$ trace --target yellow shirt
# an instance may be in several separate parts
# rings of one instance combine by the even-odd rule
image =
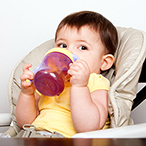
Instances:
[[[76,132],[74,128],[71,116],[70,105],[70,91],[71,85],[68,81],[65,86],[65,88],[63,92],[58,96],[49,97],[42,95],[38,104],[40,114],[32,124],[35,125],[37,130],[45,130],[52,131],[50,132],[56,131],[60,133],[66,137],[72,137]],[[104,77],[102,75],[98,75],[94,73],[90,75],[88,86],[91,93],[92,92],[96,90],[101,89],[109,90],[110,84],[108,80]]]

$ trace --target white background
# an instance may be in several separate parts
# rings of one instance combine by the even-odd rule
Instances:
[[[0,113],[6,112],[10,111],[8,100],[7,91],[7,86],[9,77],[12,70],[16,63],[26,54],[34,48],[49,39],[54,38],[55,31],[58,24],[65,16],[73,12],[83,10],[89,10],[96,11],[100,13],[110,20],[115,26],[130,27],[146,31],[146,1],[144,0],[101,0],[51,0],[0,0],[0,101]]]

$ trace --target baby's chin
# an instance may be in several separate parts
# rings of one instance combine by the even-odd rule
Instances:
[[[100,74],[105,71],[97,70],[95,71],[91,71],[91,75],[93,73]]]

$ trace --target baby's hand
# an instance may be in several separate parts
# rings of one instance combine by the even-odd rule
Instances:
[[[33,65],[31,64],[26,64],[23,68],[23,73],[20,78],[21,80],[21,92],[24,94],[29,94],[27,95],[34,94],[35,88],[33,82],[32,83],[28,80],[33,80],[34,79],[34,75],[33,72],[32,72],[28,69]]]
[[[89,77],[90,75],[90,70],[86,62],[82,60],[78,60],[76,61],[72,64],[70,64],[70,69],[68,70],[68,74],[71,75],[70,82],[72,86],[76,86],[80,87],[87,86]]]

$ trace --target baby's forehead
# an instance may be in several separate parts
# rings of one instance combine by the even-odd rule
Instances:
[[[96,25],[93,23],[70,23],[72,24],[68,23],[61,23],[58,27],[55,34],[55,41],[57,37],[57,36],[60,31],[66,31],[67,30],[72,31],[76,31],[80,32],[82,29],[87,28],[93,32],[94,33],[99,34],[99,30],[100,32],[98,24]]]
[[[99,34],[99,30],[95,29],[93,26],[89,25],[84,25],[79,27],[75,25],[74,26],[67,25],[63,26],[60,30],[59,29],[57,33],[60,31],[77,31],[79,33],[82,31],[90,30],[92,32],[96,34]]]

